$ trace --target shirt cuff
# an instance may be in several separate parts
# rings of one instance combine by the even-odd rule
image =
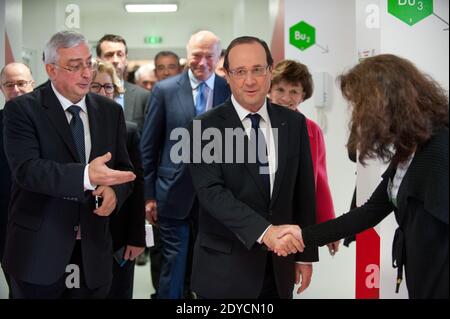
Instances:
[[[297,261],[296,264],[313,265],[312,264],[314,263],[310,262],[303,262]]]
[[[269,225],[259,238],[257,240],[258,243],[261,244],[263,243],[263,238],[265,234],[272,225]]]
[[[91,184],[89,177],[89,165],[88,163],[85,167],[84,174],[84,181],[83,183],[84,187],[84,191],[89,190],[95,190],[97,186],[98,185],[95,185]]]

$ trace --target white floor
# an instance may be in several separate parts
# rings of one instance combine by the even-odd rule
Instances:
[[[134,284],[133,299],[149,299],[151,294],[155,292],[151,282],[150,269],[150,264],[148,263],[144,266],[135,266],[135,275]],[[8,299],[8,291],[6,281],[2,271],[0,271],[0,299]]]

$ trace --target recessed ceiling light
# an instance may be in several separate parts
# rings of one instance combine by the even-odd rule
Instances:
[[[125,8],[127,12],[134,13],[151,12],[155,13],[168,12],[176,12],[178,8],[177,4],[125,4]]]

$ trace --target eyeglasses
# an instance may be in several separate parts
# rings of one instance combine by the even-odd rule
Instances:
[[[29,85],[33,83],[33,81],[32,80],[28,81],[24,80],[18,80],[20,81],[12,82],[6,82],[1,85],[6,89],[11,90],[16,86],[20,89],[24,89],[25,88]]]
[[[227,71],[233,78],[238,79],[242,79],[246,78],[249,72],[254,77],[261,77],[266,75],[268,70],[269,66],[259,66],[255,67],[250,70],[248,70],[244,68],[232,70]]]
[[[88,69],[90,71],[94,71],[97,67],[97,62],[94,60],[89,60],[88,62],[84,63],[80,62],[80,63],[74,65],[62,66],[58,64],[54,63],[53,64],[58,67],[66,70],[70,72],[75,73],[84,71],[84,69]]]
[[[114,92],[115,87],[114,86],[112,83],[107,83],[103,84],[103,85],[97,82],[93,82],[90,87],[92,88],[90,89],[96,93],[99,93],[102,88],[103,88],[105,92],[109,94]]]

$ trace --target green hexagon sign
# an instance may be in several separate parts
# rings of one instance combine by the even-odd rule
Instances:
[[[304,21],[300,21],[300,22],[294,25],[290,29],[290,43],[294,46],[303,51],[307,49],[315,44],[315,40],[316,34],[315,28]]]
[[[433,0],[388,0],[388,12],[399,19],[411,26],[424,19],[433,13]]]

